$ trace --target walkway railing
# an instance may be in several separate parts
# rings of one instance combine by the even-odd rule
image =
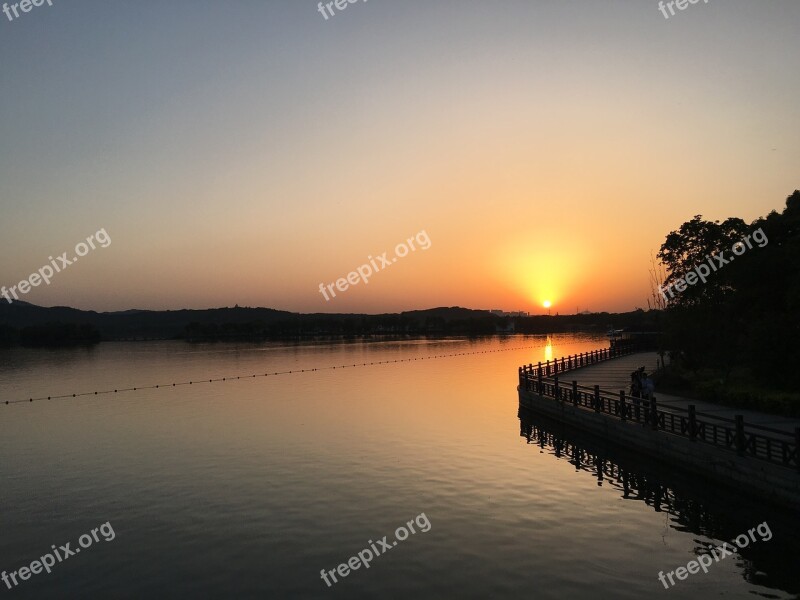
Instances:
[[[611,347],[563,357],[552,361],[540,362],[535,366],[531,363],[518,368],[521,382],[524,374],[528,378],[532,377],[541,381],[544,377],[548,377],[601,362],[627,355],[633,354],[640,351],[638,345],[633,341],[626,341],[617,343]]]
[[[601,390],[597,384],[592,388],[578,385],[576,380],[565,386],[558,375],[574,369],[636,352],[630,349],[618,348],[600,350],[558,360],[551,363],[524,366],[519,368],[520,389],[553,399],[560,403],[569,403],[574,406],[645,426],[655,431],[661,431],[687,438],[694,442],[704,442],[718,447],[735,451],[742,456],[748,456],[800,471],[800,427],[795,428],[794,434],[772,428],[750,424],[745,428],[744,416],[737,415],[732,419],[697,412],[695,406],[660,408],[655,397],[643,398],[627,395],[624,389],[617,394]]]

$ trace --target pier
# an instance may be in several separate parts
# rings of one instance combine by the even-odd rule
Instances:
[[[598,435],[616,444],[634,449],[709,477],[724,485],[734,486],[781,504],[795,507],[800,500],[800,421],[753,411],[746,411],[678,397],[658,394],[648,398],[631,396],[628,391],[631,372],[642,366],[651,373],[659,363],[660,357],[654,352],[638,352],[634,345],[619,344],[613,347],[519,367],[519,405],[576,428]]]

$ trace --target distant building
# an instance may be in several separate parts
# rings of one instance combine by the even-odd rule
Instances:
[[[515,333],[515,324],[513,321],[509,321],[504,327],[499,326],[501,325],[496,325],[496,333],[506,334]]]
[[[530,316],[528,312],[524,311],[508,312],[498,309],[493,309],[488,312],[494,315],[500,317],[526,317]]]

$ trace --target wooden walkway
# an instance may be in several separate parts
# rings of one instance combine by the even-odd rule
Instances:
[[[576,380],[580,386],[592,387],[599,384],[601,390],[618,394],[620,390],[630,391],[630,374],[643,365],[648,375],[656,370],[658,355],[654,352],[644,352],[624,356],[564,373],[561,377],[564,383]],[[695,405],[697,412],[734,420],[736,414],[744,416],[745,425],[756,425],[769,427],[790,433],[800,426],[800,420],[740,408],[728,407],[708,402],[665,394],[656,389],[655,394],[659,408],[667,410],[671,407],[679,407],[685,410],[691,405]]]
[[[658,354],[654,352],[644,352],[623,356],[607,361],[573,370],[563,374],[562,379],[566,382],[577,380],[579,385],[590,387],[598,384],[602,390],[617,393],[621,390],[629,391],[631,381],[630,377],[632,372],[643,366],[648,374],[653,373],[657,367]]]
[[[656,353],[638,352],[634,346],[617,344],[611,347],[542,363],[523,365],[518,368],[520,406],[627,446],[643,453],[695,471],[734,489],[746,488],[750,494],[794,508],[800,503],[800,419],[792,419],[663,394],[657,390],[650,399],[630,396],[630,374],[643,366],[649,375],[656,366]]]

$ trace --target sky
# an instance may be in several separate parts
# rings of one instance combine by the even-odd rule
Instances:
[[[800,3],[796,0],[702,0],[665,19],[655,0],[358,1],[325,19],[315,2],[300,0],[163,1],[53,0],[12,20],[0,15],[0,285],[14,286],[100,230],[110,239],[19,298],[43,306],[68,306],[99,311],[256,306],[303,312],[391,312],[443,306],[546,312],[542,302],[551,300],[553,313],[647,309],[650,259],[670,232],[698,213],[711,220],[737,216],[749,221],[783,207],[787,196],[800,186]],[[336,284],[365,263],[374,271],[367,281],[337,289]],[[395,247],[410,238],[430,241],[404,256]],[[385,251],[389,266],[374,268]]]

